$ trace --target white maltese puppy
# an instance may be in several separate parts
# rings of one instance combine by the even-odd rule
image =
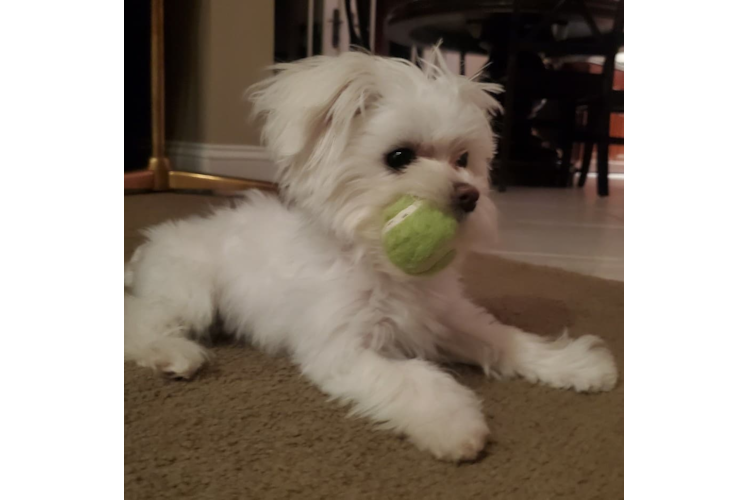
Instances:
[[[148,238],[126,267],[125,282],[131,289],[125,300],[125,358],[177,378],[190,378],[206,360],[206,351],[196,341],[205,336],[218,314],[226,331],[270,353],[286,352],[309,380],[330,396],[353,406],[353,410],[408,438],[420,448],[443,460],[474,460],[490,436],[479,398],[436,364],[467,361],[497,375],[515,375],[554,387],[588,391],[611,390],[618,374],[612,356],[595,336],[549,340],[502,323],[464,294],[459,275],[460,257],[495,233],[498,226],[489,193],[489,165],[495,146],[489,119],[499,105],[489,93],[499,92],[499,86],[473,81],[450,73],[437,49],[421,68],[408,62],[352,52],[338,57],[318,57],[276,66],[276,75],[250,90],[255,114],[265,119],[263,138],[277,165],[281,199],[254,191],[235,209],[222,209],[210,216],[165,223],[147,230]],[[431,277],[408,276],[387,260],[382,243],[383,209],[407,193],[454,212],[460,221],[457,258],[451,266]]]

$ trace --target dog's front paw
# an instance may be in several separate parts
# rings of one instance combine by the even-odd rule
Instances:
[[[580,364],[576,373],[572,380],[572,384],[575,390],[582,392],[591,392],[610,391],[615,387],[618,379],[618,372],[613,355],[598,337],[588,335],[576,340],[578,341],[587,340],[588,346],[587,355]]]
[[[182,338],[174,338],[164,337],[148,345],[141,357],[137,361],[139,365],[151,368],[171,378],[183,380],[190,380],[203,365],[208,357],[205,349],[198,344],[190,340]]]
[[[612,390],[615,386],[618,378],[618,374],[615,362],[611,353],[600,338],[592,335],[585,335],[577,339],[563,338],[556,342],[563,347],[556,352],[555,358],[549,358],[547,366],[548,370],[540,380],[550,386],[565,389],[570,388],[580,392],[598,392]]]
[[[490,434],[489,429],[480,410],[473,408],[465,408],[453,414],[444,414],[426,422],[410,432],[410,439],[421,449],[428,451],[438,459],[448,461],[468,461],[476,459],[485,446]]]

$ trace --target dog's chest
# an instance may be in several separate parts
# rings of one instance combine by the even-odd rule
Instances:
[[[436,350],[436,338],[442,334],[443,326],[438,322],[427,297],[422,291],[410,286],[399,284],[386,283],[373,285],[362,293],[361,300],[364,305],[362,311],[368,332],[365,340],[369,347],[384,351],[412,356],[426,356]]]

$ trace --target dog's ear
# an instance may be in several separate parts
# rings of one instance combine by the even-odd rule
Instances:
[[[353,119],[375,99],[375,77],[373,69],[373,57],[362,53],[350,52],[336,57],[318,56],[291,63],[284,63],[273,66],[274,76],[248,89],[248,97],[253,106],[252,116],[264,118],[263,141],[282,170],[291,165],[299,154],[304,153],[303,165],[313,165],[328,155],[338,153],[347,143]]]

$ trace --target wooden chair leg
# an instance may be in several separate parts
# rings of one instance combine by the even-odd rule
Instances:
[[[609,192],[608,174],[610,135],[610,120],[611,114],[609,101],[605,101],[609,98],[604,95],[602,104],[597,112],[595,132],[597,149],[597,189],[598,195],[602,197],[608,196]]]
[[[598,195],[602,197],[609,195],[609,184],[608,180],[609,166],[609,156],[611,108],[608,95],[604,94],[602,103],[599,108],[595,110],[595,115],[592,123],[595,124],[594,129],[595,143],[597,146],[597,186]],[[589,170],[589,164],[586,169]]]
[[[605,62],[604,75],[605,86],[602,96],[602,101],[598,119],[599,119],[597,130],[599,134],[597,145],[597,187],[598,195],[602,197],[608,196],[609,192],[608,177],[610,134],[611,106],[612,82],[612,75],[615,69],[612,63],[615,57],[608,57]]]
[[[608,172],[609,141],[606,135],[598,142],[597,155],[597,187],[598,195],[602,197],[609,195]]]
[[[573,175],[571,167],[571,161],[573,149],[573,140],[574,130],[576,126],[576,105],[572,102],[563,104],[561,110],[563,121],[561,133],[561,144],[562,154],[561,167],[563,172],[568,175],[566,185],[571,186],[573,182]]]
[[[612,47],[605,55],[605,59],[603,64],[602,77],[603,82],[601,98],[601,107],[599,119],[599,135],[597,162],[598,176],[597,180],[599,196],[608,196],[609,192],[608,177],[608,171],[610,136],[610,127],[615,69],[615,63],[618,47]],[[620,0],[617,6],[616,15],[613,28],[613,34],[623,35],[623,15],[624,1]]]
[[[588,107],[585,114],[584,123],[584,130],[585,136],[583,148],[583,155],[582,162],[578,184],[579,187],[584,187],[591,165],[592,154],[595,148],[595,141],[594,136],[596,128],[598,124],[600,108],[594,104]]]
[[[591,163],[592,154],[594,147],[594,142],[590,141],[586,141],[583,146],[583,156],[579,180],[578,181],[578,187],[584,187]]]

